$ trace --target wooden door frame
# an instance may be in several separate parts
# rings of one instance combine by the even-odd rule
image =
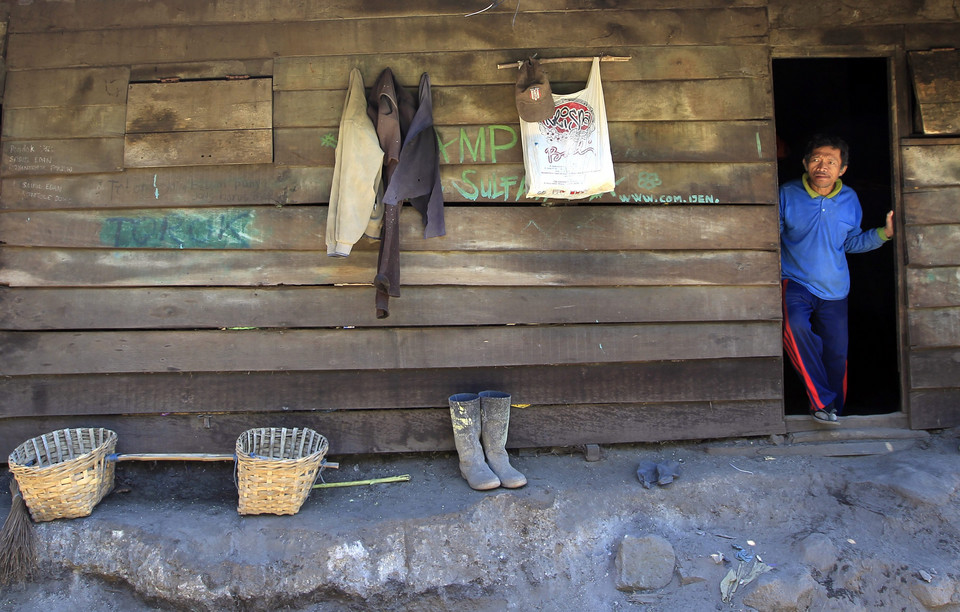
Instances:
[[[867,47],[823,47],[808,49],[798,49],[794,47],[771,47],[770,63],[771,96],[773,96],[773,61],[779,59],[862,59],[881,58],[886,60],[887,72],[888,124],[890,159],[891,194],[894,212],[895,232],[892,245],[895,249],[894,264],[896,302],[897,365],[899,374],[900,410],[894,413],[850,417],[860,427],[883,427],[907,429],[910,425],[909,410],[909,385],[907,329],[907,312],[903,232],[904,227],[902,206],[903,198],[900,145],[901,140],[910,135],[901,133],[900,129],[913,123],[910,117],[910,86],[905,49],[901,46],[879,45]],[[784,410],[785,429],[788,433],[815,429],[807,415],[786,415]]]

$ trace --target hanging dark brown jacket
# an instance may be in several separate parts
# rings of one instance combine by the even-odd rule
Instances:
[[[399,297],[399,216],[403,201],[408,199],[421,214],[426,238],[444,235],[443,201],[440,182],[438,145],[433,127],[432,106],[429,77],[425,72],[421,77],[419,88],[419,104],[415,103],[409,93],[395,81],[392,72],[389,68],[382,72],[369,96],[368,113],[374,121],[384,154],[385,207],[377,274],[375,278],[377,318],[389,317],[389,297]]]

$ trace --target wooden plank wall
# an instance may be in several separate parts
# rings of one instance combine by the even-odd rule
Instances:
[[[903,140],[905,240],[907,255],[906,286],[908,297],[908,323],[911,425],[916,428],[932,428],[949,427],[960,423],[960,205],[960,138],[917,139]]]
[[[332,453],[451,449],[446,399],[451,393],[494,388],[514,394],[511,447],[758,435],[783,431],[776,208],[776,169],[766,3],[761,0],[660,0],[601,8],[570,0],[528,0],[465,19],[470,4],[458,1],[326,3],[192,0],[37,2],[11,7],[2,131],[0,246],[0,457],[26,438],[60,427],[99,424],[117,429],[124,452],[224,451],[247,426],[312,425],[330,438]],[[337,131],[349,70],[359,66],[368,88],[386,66],[411,89],[429,72],[441,151],[447,236],[424,240],[414,211],[402,215],[402,297],[391,300],[391,317],[376,320],[371,286],[378,245],[365,239],[348,258],[327,258],[323,239]],[[515,72],[496,68],[534,53],[542,57],[621,55],[633,60],[601,65],[618,185],[615,193],[577,203],[531,201],[522,196],[523,169],[512,89]],[[181,165],[129,163],[128,85],[172,78],[210,82],[237,74],[272,81],[272,163],[240,163],[195,159]],[[555,92],[582,88],[589,63],[550,65]]]

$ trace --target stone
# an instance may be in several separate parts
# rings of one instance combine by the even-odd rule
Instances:
[[[825,534],[814,533],[804,539],[800,545],[800,559],[808,565],[821,572],[827,572],[836,565],[839,557],[839,549]]]
[[[960,604],[960,587],[956,580],[943,577],[934,577],[933,581],[928,583],[919,579],[911,587],[912,594],[928,609],[935,609],[942,608],[947,606]]]
[[[616,558],[617,584],[619,590],[630,591],[658,589],[668,585],[672,580],[676,563],[676,554],[670,542],[661,537],[654,535],[634,537],[628,535],[623,538]]]
[[[762,575],[757,581],[756,588],[743,599],[744,604],[753,608],[767,612],[798,612],[808,610],[811,604],[818,585],[807,570],[803,568],[794,567],[782,569]]]

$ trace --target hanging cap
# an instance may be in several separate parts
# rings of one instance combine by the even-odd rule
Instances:
[[[551,88],[547,76],[543,71],[538,60],[529,58],[521,63],[515,87],[516,103],[520,118],[527,122],[539,122],[550,118],[554,115],[555,108]]]

